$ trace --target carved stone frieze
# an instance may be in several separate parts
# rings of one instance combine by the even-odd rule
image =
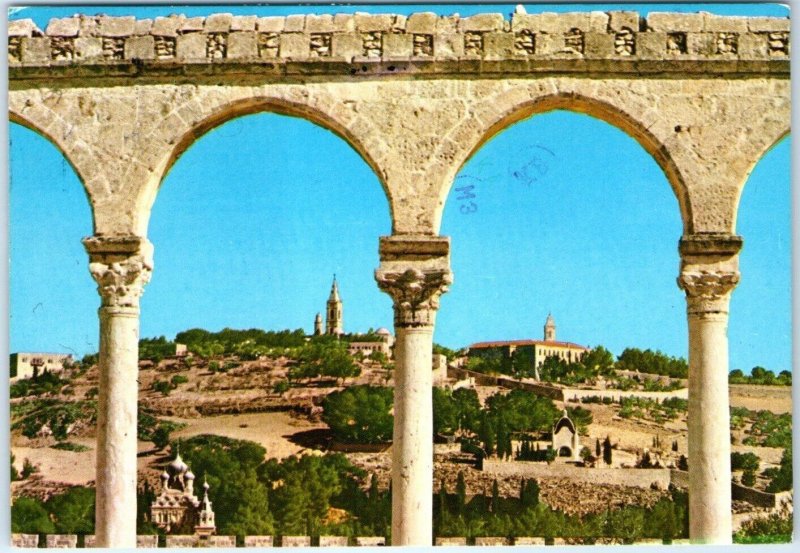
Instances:
[[[377,269],[375,273],[375,277],[380,289],[388,294],[393,298],[395,310],[395,325],[402,327],[432,326],[435,314],[438,309],[440,296],[448,290],[448,286],[452,283],[452,273],[448,270],[425,270],[414,268],[410,268],[402,271]]]

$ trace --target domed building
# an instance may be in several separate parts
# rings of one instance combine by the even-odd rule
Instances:
[[[178,452],[174,460],[167,465],[161,475],[162,487],[160,492],[151,505],[151,518],[152,522],[169,534],[195,534],[201,537],[205,537],[215,532],[215,518],[208,496],[209,485],[205,481],[203,485],[204,496],[202,501],[198,499],[194,493],[194,484],[195,476]]]

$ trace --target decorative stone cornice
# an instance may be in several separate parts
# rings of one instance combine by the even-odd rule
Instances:
[[[448,290],[448,286],[452,283],[452,273],[448,270],[424,270],[416,268],[409,268],[404,271],[389,270],[379,269],[375,271],[375,277],[380,289],[388,294],[393,298],[395,311],[395,326],[400,327],[416,327],[433,326],[435,315],[438,309],[440,296]]]
[[[144,238],[136,236],[116,237],[104,237],[94,236],[82,240],[90,258],[89,270],[98,285],[98,289],[103,307],[126,307],[137,308],[145,285],[149,282],[153,266],[152,255],[153,251],[152,244]]]
[[[79,16],[51,20],[44,32],[29,19],[9,21],[8,38],[9,81],[70,78],[80,87],[82,80],[184,74],[190,67],[192,75],[205,73],[216,78],[226,74],[235,79],[255,72],[259,78],[280,80],[289,75],[338,75],[351,79],[379,74],[426,73],[476,73],[489,74],[570,72],[707,74],[712,73],[751,73],[789,77],[790,27],[789,18],[733,17],[708,14],[651,13],[645,18],[633,11],[516,14],[484,13],[465,17],[418,13],[406,16],[386,14],[291,15],[284,17],[235,16],[223,13],[200,17],[173,16],[138,20],[133,17]]]

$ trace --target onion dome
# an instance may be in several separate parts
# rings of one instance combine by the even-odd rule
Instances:
[[[186,480],[194,480],[195,478],[195,477],[194,473],[190,470],[188,470],[184,477],[185,477]]]
[[[204,479],[203,487],[204,491],[206,491],[207,492],[210,487],[206,480]]]
[[[168,466],[179,473],[183,473],[188,470],[188,466],[182,459],[179,452],[176,457]]]
[[[162,480],[169,480],[170,477],[166,470],[164,470],[161,474],[160,476]]]

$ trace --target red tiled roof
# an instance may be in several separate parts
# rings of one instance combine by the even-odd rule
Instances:
[[[575,348],[585,350],[590,350],[587,347],[577,344],[569,342],[537,340],[512,340],[508,341],[497,341],[481,342],[470,345],[468,349],[478,349],[511,346],[528,346],[532,345],[564,347],[569,348]]]

